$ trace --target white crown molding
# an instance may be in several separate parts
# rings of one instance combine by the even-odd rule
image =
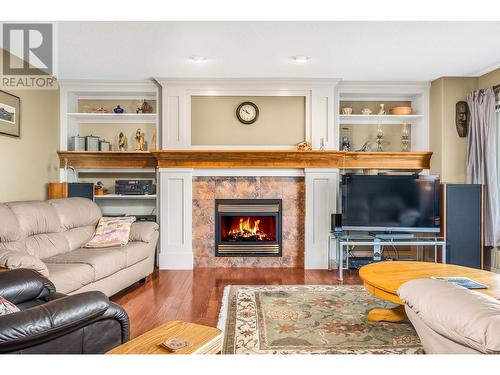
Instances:
[[[332,78],[278,78],[274,77],[236,78],[219,78],[203,77],[199,78],[191,77],[182,78],[172,77],[155,77],[156,81],[163,85],[189,86],[193,85],[206,87],[209,86],[247,86],[291,86],[337,86],[342,79]]]
[[[500,68],[500,62],[497,63],[486,68],[480,70],[470,75],[472,77],[479,77],[489,73],[495,70]]]

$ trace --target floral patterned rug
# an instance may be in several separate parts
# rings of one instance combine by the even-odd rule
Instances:
[[[372,323],[367,320],[368,311],[376,307],[394,307],[394,305],[372,296],[361,286],[351,286],[304,285],[300,286],[228,286],[225,290],[219,326],[224,332],[223,354],[415,354],[423,353],[419,338],[409,322],[397,323]]]

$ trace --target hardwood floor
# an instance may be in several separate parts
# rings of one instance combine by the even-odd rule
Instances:
[[[182,320],[212,326],[216,326],[218,319],[220,304],[224,287],[228,285],[259,285],[340,284],[337,278],[337,271],[315,270],[309,270],[290,268],[283,269],[275,268],[218,268],[214,269],[204,268],[200,268],[190,271],[179,271],[155,270],[152,278],[142,285],[137,284],[110,298],[115,302],[123,306],[129,315],[131,323],[131,337],[133,338],[167,321],[174,320]],[[357,272],[351,270],[344,272],[344,284],[362,284]]]

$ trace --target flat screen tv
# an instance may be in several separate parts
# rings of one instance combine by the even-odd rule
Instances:
[[[439,179],[432,176],[372,175],[343,175],[342,180],[342,229],[347,230],[357,230],[395,232],[439,232],[441,211]]]

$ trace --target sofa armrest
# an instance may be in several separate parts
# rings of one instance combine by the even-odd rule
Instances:
[[[131,226],[130,236],[129,237],[129,241],[139,241],[149,243],[154,237],[155,232],[157,232],[159,227],[157,223],[153,222],[134,222]]]
[[[11,352],[42,343],[78,329],[98,320],[105,319],[116,319],[121,320],[125,319],[128,324],[128,318],[122,309],[121,315],[119,306],[111,305],[108,298],[102,292],[87,292],[56,299],[46,303],[32,308],[0,317],[0,352]]]
[[[23,252],[6,249],[2,249],[0,252],[0,267],[7,268],[11,270],[16,269],[22,268],[34,270],[40,274],[45,277],[49,277],[49,272],[47,266],[39,259],[28,254]]]
[[[467,346],[483,353],[500,353],[500,302],[494,298],[479,292],[474,291],[445,281],[430,279],[417,279],[406,282],[398,290],[398,295],[413,312],[432,330],[454,342]]]
[[[48,298],[51,294],[55,292],[55,285],[35,271],[28,269],[16,269],[11,271],[0,272],[0,295],[11,302],[17,304],[36,299]]]

